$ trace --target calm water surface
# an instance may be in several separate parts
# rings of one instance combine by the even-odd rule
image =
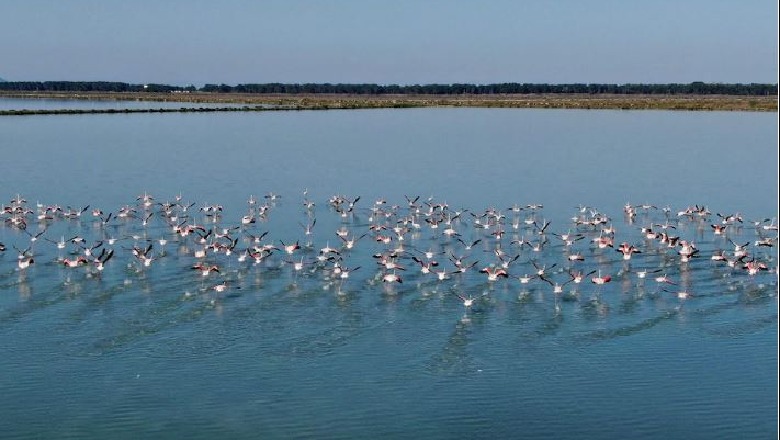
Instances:
[[[777,247],[756,246],[756,241],[777,236],[778,164],[776,114],[462,109],[426,109],[264,113],[0,117],[0,141],[4,162],[0,190],[5,206],[25,206],[32,213],[2,215],[0,266],[0,430],[5,438],[215,438],[363,438],[367,437],[464,438],[765,438],[777,435]],[[115,252],[100,273],[92,263],[69,269],[62,262],[97,244]],[[734,245],[746,244],[747,258],[768,266],[754,275],[710,258],[721,250],[733,259]],[[646,227],[694,242],[698,252],[690,262],[682,262],[678,249],[644,236]],[[554,285],[569,281],[569,271],[597,272],[557,293],[539,277],[525,284],[517,278],[543,268]],[[454,256],[475,268],[440,280],[420,270],[430,250],[442,270],[455,271]],[[281,248],[257,261],[238,257],[266,242],[280,248],[297,240],[302,247],[289,256]],[[642,250],[627,261],[611,247],[599,248],[595,239],[611,235]],[[333,261],[316,262],[325,246],[340,248],[340,266],[357,269],[345,280],[335,274]],[[491,281],[477,270],[508,261],[509,277]],[[195,256],[204,243],[235,245],[229,256],[224,250]],[[184,238],[173,233],[174,224],[203,226]],[[359,241],[349,250],[335,232],[342,228]],[[355,202],[352,210],[327,203],[336,194]],[[198,261],[220,268],[204,276],[190,268]],[[677,215],[686,208],[707,206],[709,215]],[[31,268],[18,269],[20,251],[36,259]],[[567,247],[558,235],[577,232],[583,237]],[[132,253],[150,246],[147,268]],[[159,204],[179,198],[168,219]],[[381,281],[388,272],[402,276],[402,284]],[[377,255],[406,268],[384,269]],[[715,235],[711,226],[726,220],[726,234]],[[589,281],[598,275],[612,278],[601,287]],[[634,217],[624,214],[625,204],[636,205]],[[254,215],[256,223],[241,225],[244,215]],[[55,205],[48,220],[36,216]],[[86,240],[80,245],[66,241],[77,235]],[[663,274],[676,284],[655,282]],[[460,236],[444,235],[448,225]],[[222,206],[218,217],[207,207]],[[144,207],[143,194],[155,197]],[[224,293],[212,288],[226,282]]]
[[[82,110],[123,109],[149,109],[172,108],[176,109],[183,108],[217,107],[225,107],[234,106],[234,104],[196,103],[182,102],[148,101],[108,100],[39,99],[37,98],[8,98],[0,97],[0,110],[61,110],[65,109]]]

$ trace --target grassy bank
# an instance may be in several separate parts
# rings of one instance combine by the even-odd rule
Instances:
[[[29,110],[25,111],[11,110],[0,111],[0,115],[51,114],[200,112],[351,109],[445,107],[508,108],[591,109],[710,111],[751,111],[776,112],[778,108],[777,96],[691,95],[597,95],[560,94],[538,95],[327,95],[322,94],[298,95],[283,94],[279,95],[199,92],[187,93],[116,93],[0,92],[0,97],[34,99],[94,100],[178,102],[189,103],[189,107],[175,108],[143,109]],[[190,105],[199,103],[220,104],[232,104],[228,107],[215,106],[194,108]]]

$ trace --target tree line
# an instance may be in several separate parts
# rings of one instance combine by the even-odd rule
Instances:
[[[452,95],[539,94],[609,94],[720,95],[778,95],[778,84],[748,83],[708,83],[702,82],[655,84],[632,83],[620,84],[585,83],[556,84],[538,83],[511,83],[477,84],[461,83],[445,84],[383,85],[372,83],[255,83],[233,85],[221,84],[206,84],[200,88],[190,85],[185,87],[162,84],[135,84],[120,82],[92,81],[9,81],[0,83],[0,91],[39,92],[206,92],[233,93],[284,94],[345,94],[368,95],[417,94],[434,95]]]
[[[5,91],[40,92],[162,92],[185,91],[196,91],[195,87],[190,86],[186,87],[173,86],[162,84],[133,84],[122,82],[94,81],[8,81],[4,82],[0,82],[0,90]]]

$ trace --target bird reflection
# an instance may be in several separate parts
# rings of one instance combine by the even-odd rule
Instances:
[[[593,206],[577,206],[570,220],[558,221],[539,203],[510,203],[505,210],[495,207],[453,207],[440,198],[403,194],[398,197],[377,197],[368,203],[359,195],[336,195],[321,201],[305,190],[300,201],[269,190],[263,197],[251,196],[237,211],[219,203],[188,200],[181,193],[166,199],[145,192],[114,207],[34,203],[17,194],[6,200],[0,211],[0,290],[17,290],[19,302],[34,300],[42,285],[72,300],[112,288],[143,295],[150,302],[164,303],[169,292],[191,304],[199,298],[220,305],[219,313],[228,314],[232,302],[267,299],[312,307],[322,301],[343,306],[352,304],[429,310],[433,304],[461,317],[455,335],[489,315],[503,317],[539,306],[547,317],[581,313],[589,317],[606,317],[613,308],[625,315],[642,313],[641,305],[653,301],[656,307],[701,303],[723,296],[767,296],[777,287],[777,217],[759,217],[751,221],[740,213],[714,213],[703,204],[676,210],[647,202],[637,205],[626,203],[614,218]]]

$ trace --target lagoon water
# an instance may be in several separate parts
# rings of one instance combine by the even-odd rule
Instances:
[[[776,236],[778,188],[777,114],[597,110],[439,109],[167,114],[28,116],[0,117],[0,143],[3,153],[0,193],[6,206],[19,194],[33,211],[55,205],[84,214],[38,222],[31,213],[25,231],[8,221],[0,229],[0,346],[0,429],[3,438],[369,438],[690,438],[717,439],[774,437],[777,429],[778,317],[776,248],[754,247],[755,240]],[[482,240],[471,249],[424,223],[404,236],[403,283],[383,283],[375,255],[397,247],[376,241],[370,225],[396,226],[416,196],[422,210],[445,202],[462,241]],[[204,277],[192,269],[197,241],[174,236],[158,205],[138,206],[142,194],[190,206],[187,222],[217,231],[227,227],[238,240],[234,255],[210,254],[204,259],[221,269]],[[89,267],[65,268],[61,262],[76,245],[58,249],[53,242],[79,235],[92,244],[115,236],[114,256],[99,275]],[[516,277],[536,270],[545,264],[549,279],[566,282],[568,266],[612,275],[608,284],[568,284],[560,297],[539,279],[523,285]],[[701,255],[683,264],[675,252],[644,238],[640,228],[663,224],[697,245]],[[341,255],[344,267],[361,267],[345,281],[332,276],[331,263],[309,263],[325,245],[342,247],[336,231],[343,227],[362,240]],[[452,255],[464,256],[476,269],[441,281],[423,275],[412,257],[434,249],[443,268],[453,269]],[[710,260],[712,254],[750,241],[750,253],[770,268],[753,276]],[[305,247],[289,257],[281,249],[259,263],[237,261],[237,256],[265,231],[264,243],[300,242]],[[612,248],[600,249],[592,242],[608,225],[616,228],[615,239],[640,245],[643,251],[625,262]],[[511,278],[488,281],[476,270],[497,263],[496,246],[519,258],[508,268]],[[506,236],[497,238],[479,225],[488,208],[501,209]],[[251,196],[268,209],[254,224],[240,226]],[[611,218],[598,226],[577,226],[571,218],[597,211]],[[661,270],[678,284],[667,285],[637,278],[640,270]],[[151,244],[156,261],[149,268],[139,264],[130,251]],[[327,203],[336,193],[356,202],[353,211],[342,215]],[[730,222],[726,236],[715,236],[709,226],[737,212],[744,222]],[[15,247],[36,255],[33,267],[19,270]],[[572,230],[586,237],[567,249],[555,235]],[[512,244],[520,239],[541,243],[540,226],[549,221],[544,249]],[[712,212],[704,218],[676,213],[704,205]],[[97,207],[115,216],[104,225],[90,213]],[[626,217],[623,205],[655,205]],[[136,208],[136,218],[117,216],[124,206]],[[297,273],[289,261],[307,260],[306,269]],[[580,252],[585,262],[567,262],[565,255]],[[221,204],[220,218],[200,208]],[[684,287],[694,295],[683,301],[674,294]],[[216,292],[211,286],[225,281],[228,291]],[[477,299],[468,309],[459,296]],[[316,218],[312,236],[303,231]],[[304,198],[317,204],[307,212]],[[44,231],[34,244],[29,235]]]
[[[227,107],[236,106],[234,104],[176,102],[162,101],[102,100],[46,99],[7,98],[0,97],[0,111],[5,110],[98,110],[115,109],[119,110],[132,109],[170,109],[212,107]]]

